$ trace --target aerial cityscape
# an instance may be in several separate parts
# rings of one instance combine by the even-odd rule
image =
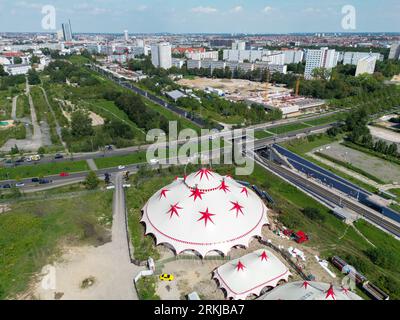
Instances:
[[[305,300],[400,300],[400,4],[397,0],[367,1],[317,0],[223,1],[74,1],[16,1],[0,0],[0,300],[151,300],[163,307],[154,314],[189,316],[191,309],[168,309],[165,301],[194,301]],[[225,314],[246,314],[231,304]],[[202,315],[216,315],[207,309]]]

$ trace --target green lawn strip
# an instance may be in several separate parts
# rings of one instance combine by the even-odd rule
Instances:
[[[319,134],[317,135],[313,135],[309,136],[306,138],[301,138],[288,141],[289,142],[282,143],[282,147],[283,146],[289,150],[300,155],[304,155],[309,152],[316,148],[320,147],[324,145],[332,143],[338,140],[336,139],[338,138],[332,138],[327,135],[323,134]]]
[[[400,205],[398,204],[394,204],[394,203],[390,205],[390,208],[396,211],[400,214]]]
[[[110,240],[110,234],[108,230],[112,219],[112,191],[99,191],[88,194],[72,197],[68,199],[29,201],[17,202],[9,206],[11,210],[0,215],[0,246],[1,250],[0,269],[0,299],[11,298],[16,294],[25,291],[34,274],[39,273],[43,266],[52,262],[60,252],[58,246],[68,239],[68,245],[88,244],[93,245],[100,245]]]
[[[264,131],[266,130],[263,130],[259,131],[255,131],[254,135],[256,139],[261,139],[270,137],[274,135],[275,134],[273,134],[269,132]]]
[[[120,165],[129,165],[147,162],[146,151],[140,151],[138,152],[133,152],[132,154],[120,156],[99,158],[95,159],[96,166],[100,169],[110,168],[114,167],[118,167]],[[164,159],[168,157],[176,157],[177,155],[176,150],[179,153],[181,145],[176,148],[178,149],[173,148],[165,150],[165,156],[158,154],[157,158]],[[224,145],[223,141],[219,145],[217,140],[210,142],[207,141],[209,145],[209,150],[213,150],[218,148],[222,148]],[[196,153],[201,152],[201,146],[199,146],[196,151]],[[195,143],[190,143],[189,146],[195,145]]]
[[[20,94],[17,100],[17,105],[16,114],[17,118],[30,117],[30,108],[28,98],[25,94]]]
[[[291,124],[283,125],[281,126],[272,128],[268,128],[268,131],[273,133],[276,134],[281,134],[299,130],[306,128],[310,127],[309,126],[303,123],[295,123]]]
[[[98,169],[103,169],[108,168],[117,167],[120,165],[128,165],[146,162],[146,154],[145,150],[140,152],[136,152],[128,155],[118,156],[112,157],[98,158],[94,160]]]
[[[76,161],[72,162],[58,162],[42,164],[39,163],[37,164],[26,166],[21,166],[13,168],[0,168],[0,180],[19,179],[37,177],[42,177],[52,175],[56,175],[62,172],[66,172],[70,173],[86,171],[90,169],[85,161]]]
[[[26,138],[26,130],[25,126],[21,123],[19,123],[12,127],[7,129],[0,129],[0,146],[2,146],[10,139],[16,139],[21,140]]]
[[[387,183],[369,173],[359,168],[354,166],[350,163],[347,163],[325,154],[320,152],[316,152],[315,155],[316,155],[327,160],[339,165],[364,176],[371,180],[375,181],[377,183],[383,185]]]
[[[56,130],[56,122],[45,100],[42,90],[38,87],[31,87],[31,94],[33,102],[37,115],[38,122],[46,121],[49,126],[50,130],[50,136],[52,144],[57,145],[62,145]]]
[[[400,188],[394,188],[396,189],[392,189],[386,190],[390,193],[396,196],[396,199],[395,200],[400,203]]]
[[[304,123],[307,124],[314,126],[317,126],[335,122],[340,120],[343,118],[343,114],[341,113],[336,113],[338,114],[331,115],[324,117],[319,118],[310,120],[305,120]]]
[[[136,284],[137,292],[138,292],[138,296],[140,300],[160,300],[160,298],[156,293],[157,281],[157,277],[155,276],[151,276],[147,277],[144,277],[140,278]]]
[[[3,120],[9,120],[11,119],[12,103],[12,96],[10,92],[8,91],[0,91],[0,121]]]

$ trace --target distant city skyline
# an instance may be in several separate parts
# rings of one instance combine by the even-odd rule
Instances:
[[[270,34],[330,32],[397,32],[400,7],[399,0],[352,0],[331,0],[327,1],[309,0],[271,0],[267,1],[261,0],[243,1],[221,0],[217,1],[203,0],[171,0],[167,1],[159,0],[115,0],[111,1],[103,0],[82,1],[74,0],[67,1],[58,0],[38,1],[0,0],[0,32],[55,32],[60,29],[62,23],[71,19],[73,26],[73,31],[77,33],[123,33],[125,29],[132,33],[247,33],[251,34],[264,33]],[[41,12],[43,6],[51,4],[56,8],[56,30],[44,30],[40,27],[43,16]],[[343,18],[342,9],[346,5],[352,5],[356,10],[356,29],[348,30],[343,29],[341,23]]]

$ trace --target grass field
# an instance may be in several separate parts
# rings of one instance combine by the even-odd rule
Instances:
[[[339,113],[328,116],[311,120],[305,120],[304,123],[314,126],[317,126],[326,124],[341,120],[344,118],[344,114],[342,113]]]
[[[127,155],[103,158],[99,158],[95,159],[96,166],[100,169],[110,168],[114,167],[118,167],[120,165],[128,165],[146,162],[146,152],[144,151],[142,152],[138,152]]]
[[[8,129],[0,129],[0,146],[2,146],[10,139],[14,139],[12,138],[19,139],[25,139],[26,137],[26,129],[24,125],[20,123],[15,126]]]
[[[116,167],[120,165],[129,165],[134,164],[143,163],[147,162],[146,151],[139,151],[141,152],[136,152],[128,155],[111,157],[102,158],[98,158],[94,160],[98,168],[101,169],[107,168]],[[209,150],[213,150],[218,148],[222,148],[224,145],[224,141],[221,141],[220,145],[218,144],[218,140],[214,140],[209,142]],[[174,149],[169,149],[171,150],[166,151],[166,157],[161,157],[161,155],[157,158],[164,159],[167,157],[176,157],[176,153]],[[201,150],[201,146],[199,144],[198,148],[198,152],[202,151]],[[195,144],[194,142],[188,146],[194,146]],[[178,154],[180,151],[180,146],[178,146]]]
[[[61,146],[61,142],[57,134],[56,127],[56,123],[55,119],[50,111],[49,107],[46,102],[42,90],[38,87],[31,87],[31,94],[34,106],[36,111],[37,117],[39,123],[42,121],[46,121],[49,126],[50,130],[50,136],[52,144]]]
[[[28,98],[25,94],[21,94],[18,98],[17,102],[17,106],[16,113],[17,118],[30,117],[30,108],[28,100]]]
[[[10,120],[11,116],[12,102],[12,96],[10,92],[8,91],[0,91],[0,121],[3,120]]]
[[[79,196],[75,195],[65,199],[52,200],[20,201],[11,205],[11,210],[0,215],[0,299],[10,298],[26,289],[31,278],[36,273],[45,265],[52,262],[59,252],[60,246],[64,243],[71,245],[76,245],[84,243],[98,245],[109,241],[109,224],[112,218],[112,192],[96,191]]]
[[[75,162],[60,162],[41,164],[40,163],[33,165],[25,166],[21,166],[13,168],[0,168],[0,180],[17,179],[37,177],[42,177],[52,175],[56,175],[62,172],[66,172],[70,173],[90,170],[86,162],[87,161],[77,161]]]
[[[400,188],[395,188],[397,189],[391,189],[387,191],[391,193],[392,193],[392,194],[397,196],[396,201],[400,203]]]

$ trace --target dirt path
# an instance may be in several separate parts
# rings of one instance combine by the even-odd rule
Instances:
[[[125,197],[122,185],[123,181],[121,173],[116,176],[113,209],[112,241],[99,247],[88,246],[68,248],[60,261],[54,264],[55,286],[49,288],[42,284],[50,283],[47,278],[52,274],[42,277],[36,286],[32,295],[37,299],[52,300],[58,299],[67,300],[71,299],[76,300],[137,300],[138,298],[133,283],[134,277],[143,269],[132,264],[130,260],[125,215]],[[93,282],[91,286],[82,289],[82,284],[85,279],[92,279]],[[47,266],[46,269],[51,270],[53,266]]]
[[[30,151],[35,151],[45,144],[43,140],[43,136],[42,133],[41,128],[37,120],[36,112],[32,98],[30,94],[30,87],[26,79],[26,93],[28,96],[29,105],[30,105],[31,118],[33,129],[33,133],[31,139],[26,139],[22,140],[12,139],[8,140],[1,148],[0,150],[4,152],[9,152],[16,144],[19,150]]]
[[[17,101],[19,96],[17,95],[18,96],[14,96],[12,102],[12,108],[11,117],[13,120],[17,120],[17,114],[16,116],[17,110]]]

